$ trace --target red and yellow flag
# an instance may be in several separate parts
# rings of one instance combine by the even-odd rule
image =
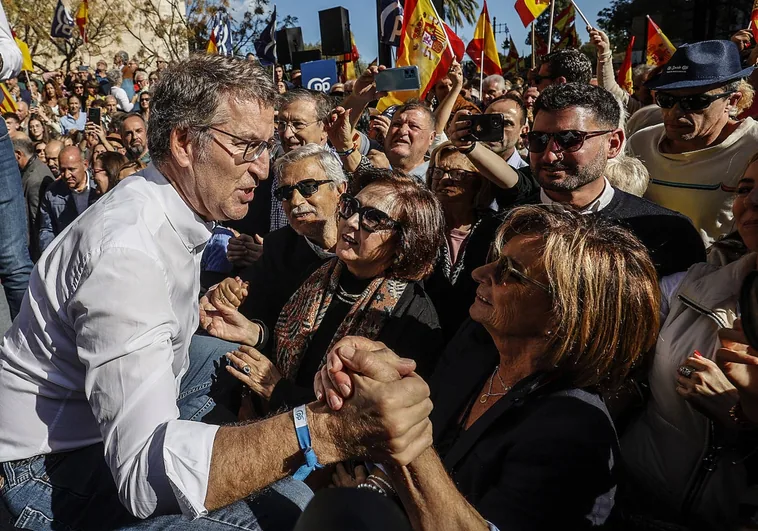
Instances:
[[[419,71],[420,87],[419,91],[405,91],[391,93],[380,100],[377,109],[381,111],[392,105],[398,105],[415,98],[423,100],[435,83],[447,75],[453,60],[453,55],[442,20],[437,13],[431,0],[405,0],[404,15],[396,63],[396,67],[416,65]]]
[[[15,30],[11,28],[11,33],[13,37],[15,42],[19,49],[22,55],[22,71],[33,71],[33,64],[31,55],[27,44],[19,38],[15,32]]]
[[[516,75],[519,70],[519,60],[520,58],[514,41],[511,35],[508,54],[506,57],[505,62],[503,66],[503,75],[510,74]]]
[[[550,0],[517,0],[515,4],[515,8],[525,28],[531,23],[548,8],[550,4]]]
[[[77,10],[75,17],[76,25],[78,26],[80,34],[84,42],[87,43],[88,39],[86,28],[88,21],[88,0],[82,0]]]
[[[646,52],[646,64],[658,66],[667,63],[676,49],[670,41],[656,24],[652,20],[648,15],[648,30]]]
[[[636,37],[632,36],[626,52],[624,60],[618,73],[617,82],[620,86],[630,94],[634,93],[632,70],[632,56],[635,39]]]
[[[559,13],[555,15],[554,24],[554,31],[561,34],[565,33],[567,27],[574,24],[575,20],[576,14],[573,3],[569,3],[567,7]]]
[[[752,32],[754,38],[758,43],[758,0],[754,0],[751,13],[751,19],[750,28]]]
[[[493,29],[489,17],[486,0],[484,0],[483,8],[476,26],[473,38],[466,48],[466,52],[480,71],[487,75],[501,74],[502,71]]]
[[[356,79],[355,63],[359,60],[360,57],[352,32],[350,33],[351,39],[351,52],[342,56],[343,65],[342,78],[343,82],[349,80]]]
[[[12,99],[11,95],[5,83],[0,81],[0,112],[4,113],[9,112],[17,112],[17,107],[16,102]]]
[[[215,30],[212,30],[208,43],[207,48],[207,54],[218,54],[217,39],[215,34]]]
[[[558,43],[553,46],[553,50],[568,49],[574,49],[579,48],[579,37],[574,23],[566,28],[564,32],[561,33],[561,37]]]

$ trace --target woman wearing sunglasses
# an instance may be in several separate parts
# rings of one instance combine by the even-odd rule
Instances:
[[[500,228],[493,246],[493,260],[472,273],[479,287],[467,321],[448,345],[429,384],[434,408],[430,415],[434,444],[405,467],[388,466],[389,477],[381,477],[371,490],[396,491],[416,531],[446,529],[487,531],[489,522],[501,530],[573,530],[596,528],[606,523],[613,504],[618,466],[618,444],[613,424],[599,391],[618,387],[643,353],[653,346],[658,329],[659,292],[655,270],[644,246],[628,231],[603,218],[530,206],[515,209]],[[332,380],[346,384],[339,367],[351,365],[336,352],[329,353],[329,370],[322,371],[316,381],[316,392],[339,404]],[[361,350],[373,350],[367,343]]]
[[[482,226],[482,222],[491,218],[495,213],[490,207],[493,200],[492,184],[481,175],[471,161],[450,142],[445,142],[432,153],[427,178],[427,185],[441,203],[445,221],[445,238],[434,272],[424,285],[438,312],[445,337],[449,339],[468,316],[468,308],[474,299],[476,285],[471,276],[472,271],[485,263],[491,242],[490,238],[479,233],[477,229]]]
[[[306,280],[283,307],[274,330],[269,330],[260,322],[246,324],[255,329],[246,344],[230,354],[228,371],[267,403],[268,408],[293,407],[314,400],[313,378],[324,362],[326,352],[342,337],[354,335],[384,342],[402,355],[416,360],[419,373],[428,375],[442,347],[442,334],[434,307],[419,282],[431,273],[442,241],[443,220],[439,204],[433,194],[409,178],[388,172],[373,171],[363,176],[369,182],[355,195],[343,194],[338,205],[338,238],[334,257],[326,262]]]

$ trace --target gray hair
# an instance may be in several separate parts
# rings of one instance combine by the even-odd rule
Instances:
[[[283,168],[288,165],[309,158],[315,158],[317,162],[328,178],[333,180],[333,185],[336,186],[343,183],[348,184],[348,179],[338,158],[329,148],[313,143],[298,147],[277,159],[274,165],[275,174],[279,176]]]
[[[645,82],[650,73],[658,67],[651,65],[645,64],[641,64],[634,67],[632,75],[633,79],[633,84],[636,86],[640,85]]]
[[[295,88],[286,92],[282,97],[281,102],[281,109],[297,101],[309,101],[314,105],[316,112],[316,120],[323,120],[328,117],[332,110],[333,106],[332,100],[325,94],[321,92],[312,92],[303,88]]]
[[[495,84],[498,90],[506,90],[506,80],[500,75],[495,74],[486,77],[482,82],[484,84],[482,85]]]
[[[277,102],[277,94],[270,76],[260,67],[245,59],[216,55],[196,54],[185,60],[169,66],[152,89],[152,96],[147,138],[152,160],[158,168],[171,158],[170,141],[172,130],[186,130],[190,141],[196,145],[199,157],[203,158],[211,139],[207,131],[209,127],[225,122],[232,118],[220,112],[219,107],[226,98],[242,102],[255,101],[262,106],[273,108]]]
[[[621,153],[617,157],[607,160],[605,174],[611,185],[623,191],[639,197],[642,197],[647,189],[649,182],[649,173],[642,161],[634,157]]]
[[[111,84],[116,86],[120,86],[123,80],[123,76],[120,69],[114,69],[107,71],[106,76],[108,80]]]
[[[121,51],[116,52],[115,56],[117,56],[121,58],[123,64],[127,63],[129,59],[129,56],[127,52],[123,50],[119,50]]]
[[[25,156],[30,157],[35,154],[34,142],[25,134],[21,133],[16,133],[11,138],[12,142],[14,151],[18,151],[22,152]]]

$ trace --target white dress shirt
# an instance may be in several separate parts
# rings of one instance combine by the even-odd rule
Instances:
[[[76,219],[51,243],[33,270],[21,311],[0,345],[0,462],[77,449],[101,442],[122,503],[133,515],[142,518],[179,508],[191,518],[204,514],[212,447],[218,427],[178,419],[177,399],[181,380],[189,367],[188,348],[199,321],[198,304],[200,262],[203,249],[211,234],[212,224],[205,223],[187,206],[167,180],[152,165],[138,175],[126,179]]]
[[[604,177],[605,186],[603,192],[596,199],[579,211],[580,214],[587,214],[596,213],[607,207],[611,202],[615,194],[615,190],[607,178]],[[551,199],[546,193],[544,189],[540,188],[540,199],[542,204],[553,205],[563,207],[563,205]]]
[[[2,55],[3,61],[2,69],[0,69],[0,81],[4,81],[10,78],[16,77],[21,70],[22,66],[22,55],[13,37],[2,5],[0,3],[0,55]]]

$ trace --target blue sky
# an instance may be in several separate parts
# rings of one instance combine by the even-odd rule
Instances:
[[[334,7],[341,6],[349,10],[351,28],[362,59],[368,62],[375,58],[377,53],[376,16],[375,0],[272,0],[272,6],[276,3],[279,19],[289,14],[297,17],[302,28],[304,41],[313,43],[321,41],[318,18],[318,11]],[[526,47],[524,43],[527,33],[513,7],[515,0],[489,0],[488,5],[490,16],[496,18],[498,24],[505,22],[512,33],[520,54],[523,55]],[[577,4],[594,25],[599,11],[610,4],[610,0],[577,0]],[[473,36],[474,26],[458,27],[458,34],[466,44]],[[583,42],[588,40],[584,25],[578,20],[577,30]],[[504,34],[497,34],[496,38],[499,46],[505,38]]]

